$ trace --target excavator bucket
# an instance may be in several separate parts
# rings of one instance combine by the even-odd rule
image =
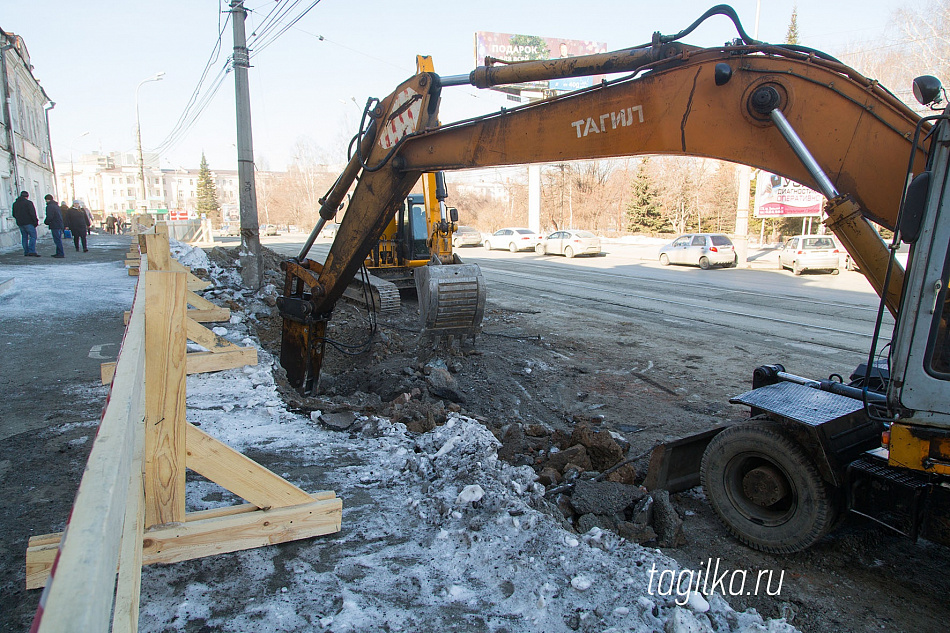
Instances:
[[[477,264],[440,264],[434,259],[433,263],[413,269],[422,326],[425,331],[435,334],[454,335],[474,335],[479,332],[483,316],[486,297],[486,289],[484,279]]]

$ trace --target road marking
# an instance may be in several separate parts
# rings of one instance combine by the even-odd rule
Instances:
[[[88,357],[92,359],[104,360],[108,360],[114,358],[113,356],[104,356],[100,353],[104,347],[117,345],[113,343],[107,343],[105,344],[95,345],[91,347],[89,352]]]

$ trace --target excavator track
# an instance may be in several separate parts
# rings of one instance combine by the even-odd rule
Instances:
[[[367,276],[369,281],[369,290],[372,296],[375,311],[381,314],[388,314],[398,312],[400,308],[400,294],[397,286],[391,282],[370,274]],[[354,301],[364,303],[366,298],[364,291],[363,277],[359,274],[348,286],[344,292],[344,296]]]

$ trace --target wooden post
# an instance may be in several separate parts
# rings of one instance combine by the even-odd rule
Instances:
[[[145,325],[146,355],[145,371],[146,389],[146,420],[144,481],[146,501],[145,512],[145,527],[185,521],[185,451],[186,331],[185,304],[186,282],[185,273],[149,270],[145,273],[146,311]],[[149,248],[149,258],[153,255],[155,249]]]

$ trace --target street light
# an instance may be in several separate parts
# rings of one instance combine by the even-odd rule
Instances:
[[[73,160],[73,146],[76,141],[90,134],[91,132],[87,131],[80,134],[71,141],[69,145],[70,157],[71,194],[70,200],[76,199],[75,180],[75,176]]]
[[[136,124],[137,130],[137,137],[139,164],[141,183],[142,204],[143,209],[147,211],[148,206],[146,184],[144,169],[144,159],[142,146],[140,120],[139,115],[139,90],[144,83],[162,80],[165,73],[162,70],[153,76],[143,80],[137,85],[135,93]]]

